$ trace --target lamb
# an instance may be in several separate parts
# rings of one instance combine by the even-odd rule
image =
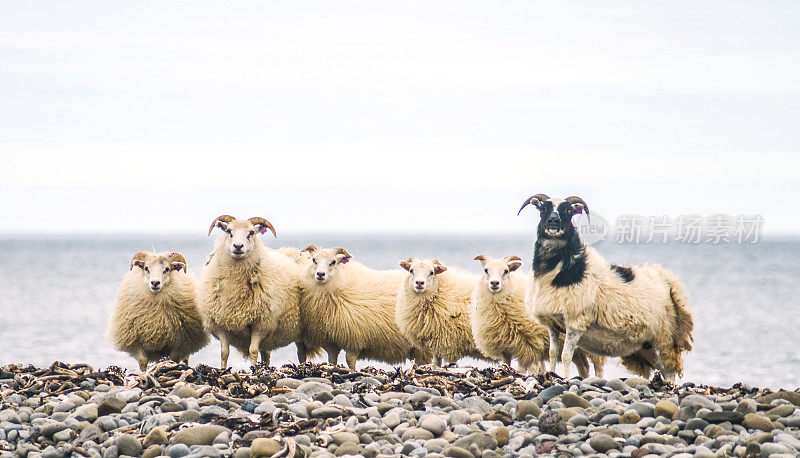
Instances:
[[[437,260],[421,260],[414,258],[400,261],[400,265],[408,272],[405,280],[400,282],[396,308],[396,321],[401,333],[416,346],[432,352],[434,364],[440,365],[444,362],[457,362],[461,357],[470,356],[479,359],[487,359],[477,348],[473,339],[469,313],[469,306],[474,286],[477,280],[475,275],[448,269]]]
[[[263,218],[255,217],[244,220],[228,215],[222,215],[214,220],[209,229],[209,236],[215,227],[224,231],[215,241],[214,250],[201,276],[199,307],[207,330],[221,342],[221,367],[226,368],[231,344],[256,365],[260,352],[262,361],[269,365],[270,351],[296,342],[298,360],[302,363],[315,351],[303,345],[298,305],[299,297],[298,264],[284,253],[267,248],[258,236],[269,230],[277,237],[273,224]]]
[[[583,244],[571,222],[572,215],[590,210],[581,198],[573,196],[563,200],[550,198],[542,193],[526,199],[519,212],[531,203],[540,210],[528,306],[548,330],[550,341],[550,370],[554,370],[560,352],[566,377],[569,371],[566,362],[570,361],[576,346],[596,354],[622,357],[623,366],[637,374],[648,378],[652,369],[659,370],[665,379],[674,380],[675,375],[683,375],[683,353],[691,350],[693,318],[684,286],[672,272],[658,265],[624,267],[610,264],[593,248]],[[562,349],[558,348],[558,334],[566,333]]]
[[[336,365],[341,349],[346,350],[346,363],[354,371],[357,359],[361,357],[397,365],[412,357],[416,363],[430,363],[431,354],[414,347],[400,332],[395,320],[395,309],[398,286],[406,273],[402,271],[377,271],[351,260],[351,255],[342,248],[324,249],[311,245],[301,251],[309,257],[303,261],[301,272],[301,292],[300,307],[309,346],[320,346],[326,350],[330,364]]]
[[[518,256],[509,256],[499,259],[481,255],[474,258],[481,263],[484,274],[478,281],[473,292],[470,310],[473,336],[477,347],[485,357],[500,361],[510,366],[512,358],[517,358],[521,372],[542,372],[548,355],[548,331],[528,313],[524,304],[525,296],[529,281],[527,276],[516,271],[523,264]],[[587,357],[580,349],[576,349],[573,359],[581,377],[587,377],[589,373]],[[595,369],[595,376],[602,377],[606,358],[589,354]]]
[[[114,309],[108,325],[108,336],[117,350],[127,352],[138,361],[140,370],[144,373],[149,362],[168,357],[175,361],[188,363],[189,356],[204,347],[209,340],[196,304],[196,281],[194,275],[188,272],[184,257],[178,253],[166,252],[157,254],[142,251],[135,254],[131,262],[129,272],[125,275],[119,288]]]

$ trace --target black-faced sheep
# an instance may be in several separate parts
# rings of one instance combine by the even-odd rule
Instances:
[[[683,352],[691,350],[693,319],[684,287],[673,273],[657,265],[622,267],[611,265],[593,248],[582,243],[570,219],[577,213],[589,212],[587,204],[580,198],[573,196],[563,200],[550,198],[542,193],[525,200],[520,210],[530,203],[539,209],[540,215],[535,246],[530,294],[530,309],[547,328],[550,335],[550,371],[554,370],[560,352],[562,362],[569,362],[576,346],[596,354],[622,357],[622,362],[629,370],[646,377],[652,369],[658,369],[667,380],[683,372]],[[558,334],[566,333],[562,350],[558,348]],[[565,363],[565,375],[569,374]]]

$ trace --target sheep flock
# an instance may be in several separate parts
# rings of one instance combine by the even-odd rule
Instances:
[[[555,372],[559,362],[566,378],[573,363],[582,377],[590,375],[589,361],[600,378],[607,357],[619,357],[625,369],[645,377],[658,370],[666,380],[682,374],[684,353],[691,351],[693,320],[685,287],[672,272],[658,265],[620,266],[610,264],[593,248],[583,244],[571,220],[576,213],[589,213],[588,205],[579,197],[557,199],[539,193],[524,201],[520,211],[531,205],[540,212],[531,270],[525,273],[520,258],[509,252],[499,259],[476,253],[483,272],[479,275],[446,266],[436,259],[411,257],[399,261],[397,270],[376,270],[359,263],[342,247],[269,248],[260,237],[268,231],[277,238],[275,227],[263,217],[240,219],[225,214],[214,219],[208,233],[220,230],[198,279],[178,252],[136,253],[119,288],[107,335],[114,347],[135,357],[143,373],[149,363],[164,357],[184,362],[213,338],[220,343],[220,367],[227,367],[231,346],[252,363],[270,363],[270,351],[294,343],[301,363],[326,353],[329,363],[336,364],[343,349],[347,365],[355,371],[357,361],[446,365],[467,357],[508,365],[515,361],[520,372],[536,373]]]

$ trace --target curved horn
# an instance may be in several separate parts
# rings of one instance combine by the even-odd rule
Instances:
[[[262,228],[266,228],[270,229],[276,239],[277,237],[276,230],[272,224],[267,220],[263,218],[259,217],[253,217],[248,219],[248,223],[249,222],[254,225],[258,224],[262,226]],[[264,232],[266,231],[262,231],[262,233]]]
[[[587,216],[587,220],[588,219],[590,214],[588,206],[583,199],[577,196],[570,196],[565,199],[565,201],[571,205],[577,203],[581,204],[586,212]]]
[[[337,247],[336,249],[335,247],[335,253],[338,254],[336,255],[341,254],[347,257],[347,258],[351,258],[352,257],[345,249]]]
[[[136,253],[132,259],[131,262],[129,270],[131,270],[135,266],[142,267],[144,264],[144,262],[149,253],[145,251],[141,251],[137,253]]]
[[[308,246],[301,250],[301,252],[310,252],[314,251],[318,249],[318,247],[312,244],[313,245],[308,245]]]
[[[538,208],[542,202],[550,199],[550,197],[545,194],[537,194],[533,196],[524,201],[518,212],[518,216],[524,208],[529,204],[534,204]]]
[[[168,261],[171,263],[175,262],[179,262],[183,264],[183,268],[184,272],[187,272],[187,263],[185,259],[181,254],[176,252],[172,252],[168,258]]]
[[[208,235],[210,235],[214,228],[217,224],[219,222],[229,223],[234,220],[235,220],[235,217],[228,215],[222,215],[218,217],[217,217],[212,223],[209,228]]]

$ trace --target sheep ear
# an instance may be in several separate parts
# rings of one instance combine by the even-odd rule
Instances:
[[[312,252],[318,249],[318,247],[312,244],[313,245],[310,245],[301,250],[301,252]]]
[[[574,213],[578,214],[582,214],[585,207],[583,204],[579,203],[573,203],[571,206],[572,209]]]
[[[439,274],[447,270],[447,268],[439,263],[437,260],[434,260],[434,274]]]
[[[399,265],[404,269],[407,271],[409,271],[411,267],[411,258],[408,259],[410,260],[403,260],[399,261]]]
[[[522,262],[518,260],[513,260],[508,262],[508,267],[511,272],[516,271],[518,268],[522,266]]]
[[[482,265],[487,259],[487,257],[483,255],[479,255],[475,257],[474,260],[479,261],[480,261]]]
[[[185,263],[178,261],[173,261],[175,262],[171,262],[171,266],[172,270],[177,271],[183,270],[186,274],[187,268]]]

